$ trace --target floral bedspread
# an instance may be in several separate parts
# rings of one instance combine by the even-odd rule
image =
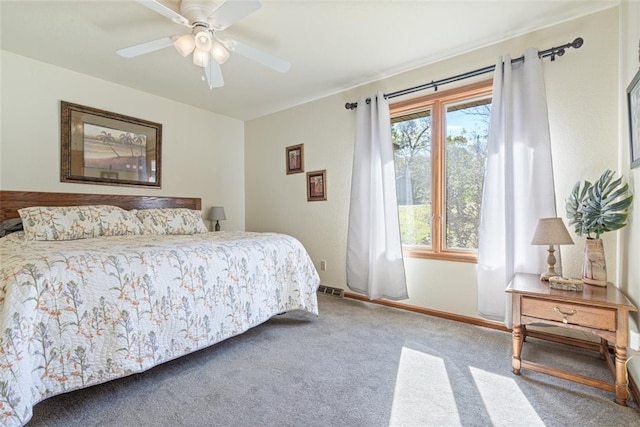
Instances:
[[[72,241],[25,241],[21,232],[0,239],[0,425],[23,425],[31,418],[33,405],[47,397],[135,373],[239,334],[281,312],[297,310],[318,314],[316,292],[320,279],[304,247],[294,237],[273,233],[218,232],[189,235],[146,235],[92,238]]]

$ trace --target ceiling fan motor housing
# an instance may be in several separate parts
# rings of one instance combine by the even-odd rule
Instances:
[[[203,23],[203,25],[211,25],[208,21],[209,16],[220,6],[222,2],[209,0],[182,0],[180,7],[180,14],[188,19],[191,23]]]

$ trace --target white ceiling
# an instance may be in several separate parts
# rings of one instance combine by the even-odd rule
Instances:
[[[616,5],[618,1],[609,0],[497,1],[416,0],[412,1],[388,0],[349,1],[343,0],[262,0],[262,8],[225,30],[222,35],[240,40],[292,62],[291,71],[281,74],[235,54],[222,66],[225,87],[210,90],[201,79],[202,69],[193,65],[190,58],[183,58],[171,47],[129,60],[116,55],[116,49],[171,35],[187,33],[188,29],[174,23],[134,1],[57,0],[0,0],[1,30],[1,49],[241,120],[252,119],[484,46],[524,33]],[[161,0],[170,8],[179,12],[179,0]]]

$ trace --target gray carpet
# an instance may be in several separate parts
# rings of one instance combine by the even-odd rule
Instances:
[[[142,373],[104,384],[54,397],[37,404],[29,426],[403,426],[638,426],[640,414],[635,403],[626,408],[615,404],[611,393],[528,371],[517,377],[510,371],[511,337],[506,333],[367,303],[319,294],[320,318],[299,311],[278,316],[242,335]],[[523,357],[561,367],[573,366],[577,372],[608,380],[610,375],[604,363],[593,353],[529,338],[524,347]]]

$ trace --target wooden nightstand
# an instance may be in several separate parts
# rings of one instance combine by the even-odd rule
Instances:
[[[616,403],[624,406],[628,397],[627,383],[625,372],[626,351],[628,344],[628,322],[629,312],[636,311],[636,307],[612,283],[605,287],[585,285],[583,291],[570,291],[550,289],[548,282],[540,281],[539,275],[529,274],[517,274],[505,291],[512,294],[513,347],[512,368],[514,374],[520,375],[522,369],[526,369],[614,392]],[[527,361],[520,359],[523,342],[526,336],[540,338],[599,351],[601,356],[607,360],[615,379],[612,383]],[[553,334],[531,331],[527,331],[526,324],[539,323],[590,332],[600,337],[600,345]],[[610,353],[609,341],[614,344]]]

